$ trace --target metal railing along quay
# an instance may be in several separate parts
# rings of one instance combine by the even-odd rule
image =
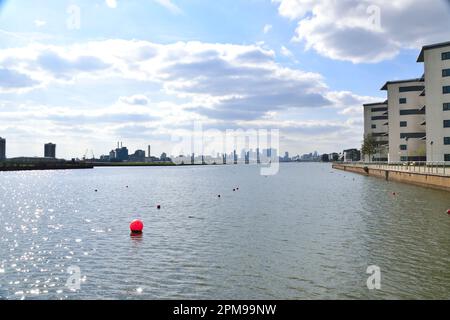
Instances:
[[[376,169],[380,169],[394,171],[406,172],[437,175],[444,176],[450,176],[450,162],[397,162],[393,163],[381,162],[373,162],[369,163],[359,162],[348,162],[350,163],[342,162],[343,165],[358,167],[362,168],[366,167]]]

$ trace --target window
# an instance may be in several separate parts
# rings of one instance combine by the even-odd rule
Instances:
[[[450,137],[444,137],[444,145],[450,145]]]
[[[407,121],[401,121],[400,123],[400,127],[407,127]]]
[[[400,145],[400,150],[402,151],[406,151],[407,149],[407,145]]]
[[[405,138],[411,139],[415,139],[413,138],[419,139],[423,138],[427,135],[426,134],[425,132],[421,133],[400,133],[400,139],[407,139]]]
[[[407,99],[405,98],[400,98],[399,101],[400,104],[406,104],[407,103]]]
[[[450,154],[445,154],[444,157],[444,161],[450,161]]]
[[[450,120],[444,120],[444,128],[450,128]]]
[[[425,114],[425,109],[421,110],[419,109],[407,109],[403,110],[400,110],[400,115],[421,115]]]
[[[387,136],[387,134],[385,133],[372,133],[372,136],[375,137],[380,137]]]
[[[450,52],[445,52],[443,53],[442,54],[442,60],[450,60]]]
[[[388,111],[388,108],[386,107],[380,107],[378,108],[372,108],[371,111],[372,113],[377,112],[383,112]]]
[[[372,129],[376,129],[376,125],[372,125]]]
[[[444,86],[443,89],[443,94],[450,94],[450,86]]]
[[[443,111],[450,111],[450,103],[444,103],[443,106]]]
[[[372,120],[388,120],[388,116],[375,116],[370,119]]]
[[[443,70],[442,71],[442,77],[450,77],[450,69],[445,69]]]
[[[405,87],[401,87],[399,88],[399,92],[411,92],[422,91],[426,88],[423,86],[409,86]]]

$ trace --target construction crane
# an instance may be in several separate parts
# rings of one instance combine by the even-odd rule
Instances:
[[[87,148],[82,158],[83,161],[86,161],[87,159],[87,155],[89,150]]]
[[[84,154],[82,159],[84,160],[82,161],[91,160],[95,160],[95,156],[93,151],[91,148],[90,152],[92,156],[92,158],[91,159],[87,159],[87,157],[89,153],[89,149],[86,149],[85,153]]]

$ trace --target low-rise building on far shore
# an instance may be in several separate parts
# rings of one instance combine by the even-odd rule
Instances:
[[[349,149],[343,151],[343,162],[357,162],[361,161],[361,152],[357,149]]]
[[[48,143],[44,145],[44,157],[47,158],[51,158],[55,159],[56,157],[56,144],[50,143]]]
[[[6,159],[6,139],[5,139],[1,137],[0,138],[0,161]]]

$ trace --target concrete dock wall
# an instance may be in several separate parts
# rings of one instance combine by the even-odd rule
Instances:
[[[388,181],[393,181],[412,184],[420,186],[442,190],[450,191],[450,176],[443,176],[434,174],[430,174],[407,172],[397,171],[393,170],[379,169],[361,166],[357,166],[341,164],[333,164],[333,168],[339,170],[380,178],[384,179]]]

